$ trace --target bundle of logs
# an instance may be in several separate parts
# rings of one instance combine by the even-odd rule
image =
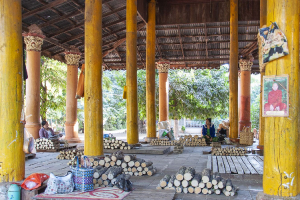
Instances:
[[[217,156],[243,156],[248,152],[247,149],[248,148],[241,148],[231,147],[227,147],[225,148],[212,148],[212,153],[210,154]]]
[[[157,146],[176,146],[177,144],[181,144],[185,146],[206,146],[206,143],[205,138],[201,137],[197,135],[191,136],[193,135],[186,135],[186,136],[179,138],[179,140],[168,141],[170,140],[167,138],[155,139],[151,140],[150,145]]]
[[[77,156],[79,156],[79,159],[83,154],[84,156],[84,151],[82,150],[75,149],[71,150],[66,150],[60,151],[60,153],[57,157],[57,159],[61,159],[62,160],[66,159],[67,160],[72,160]],[[73,162],[71,161],[68,163]]]
[[[223,193],[224,195],[229,196],[234,196],[238,188],[234,187],[231,180],[229,179],[226,180],[221,177],[219,173],[215,173],[211,175],[211,169],[205,169],[200,173],[196,173],[195,169],[190,167],[184,167],[184,166],[179,169],[177,173],[173,175],[166,175],[161,179],[159,185],[158,183],[157,189],[171,189],[176,190],[176,193],[190,193],[201,194],[199,193],[206,194],[215,194],[219,195]]]
[[[180,154],[182,154],[184,149],[184,148],[183,144],[179,143],[178,143],[174,146],[173,153]]]
[[[37,138],[39,139],[35,139],[35,148],[38,150],[52,150],[59,149],[60,147],[60,141],[57,139],[51,139],[41,138]]]
[[[105,138],[104,141],[104,149],[122,149],[127,150],[128,148],[128,150],[133,148],[132,146],[127,144],[128,143],[123,141],[110,138]]]
[[[94,178],[93,180],[94,188],[103,187],[116,187],[125,191],[132,191],[132,184],[130,180],[131,175],[127,174],[122,174],[122,167],[118,166],[106,167],[101,166],[97,166],[95,169],[93,177]]]
[[[219,142],[211,142],[210,146],[213,147],[217,148],[221,148],[221,143]]]

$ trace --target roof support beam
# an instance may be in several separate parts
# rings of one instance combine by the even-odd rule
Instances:
[[[183,58],[184,61],[185,59],[185,57],[183,47],[182,41],[181,34],[180,26],[177,27],[178,29],[179,38],[180,42],[181,50]],[[186,63],[185,64],[186,66]]]
[[[52,2],[36,9],[30,11],[23,14],[22,17],[23,19],[27,17],[31,16],[39,12],[41,12],[48,9],[56,6],[63,3],[64,2],[68,1],[66,0],[56,0]]]

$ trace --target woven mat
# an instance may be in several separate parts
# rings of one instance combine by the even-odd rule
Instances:
[[[131,192],[126,192],[121,190],[117,188],[109,187],[100,187],[102,188],[98,188],[93,191],[87,192],[74,192],[67,194],[56,194],[52,195],[40,194],[35,196],[34,199],[59,199],[86,200],[94,199],[101,200],[121,200],[127,196]]]

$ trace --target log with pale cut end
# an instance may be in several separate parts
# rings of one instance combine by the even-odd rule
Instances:
[[[202,189],[203,188],[197,187],[195,187],[194,192],[196,194],[200,194]]]
[[[136,167],[132,167],[131,170],[132,172],[136,172],[137,171]]]
[[[93,179],[93,184],[97,184],[98,180],[97,179]]]
[[[147,166],[149,167],[145,167],[144,169],[146,172],[153,169],[153,166]]]
[[[174,181],[174,185],[177,187],[181,186],[181,181],[180,181],[176,179]]]
[[[124,161],[127,162],[133,161],[136,160],[136,155],[127,155],[124,157]]]
[[[206,168],[206,170],[205,168],[202,172],[202,181],[205,183],[209,182],[211,175],[211,170]]]
[[[139,172],[134,172],[134,176],[139,176]]]
[[[99,186],[99,184],[95,184],[94,187],[94,188],[98,188]]]
[[[165,175],[160,181],[160,185],[162,188],[166,187],[171,177],[170,175]]]
[[[226,180],[222,178],[221,179],[218,184],[218,188],[223,189],[225,186],[226,188]]]
[[[137,167],[141,166],[142,163],[146,161],[143,159],[137,158],[134,163],[135,167]]]
[[[234,196],[236,194],[237,188],[236,189],[233,185],[232,188],[232,190],[230,192],[230,196]]]
[[[176,193],[182,193],[183,191],[183,187],[182,186],[178,186],[177,188],[176,186]]]
[[[116,162],[118,160],[122,160],[124,156],[123,152],[121,151],[116,151],[118,152],[114,152],[111,157],[111,160]]]
[[[138,168],[137,166],[137,171],[142,172],[143,170],[143,169],[140,165]]]
[[[205,188],[205,184],[202,180],[199,184],[200,189],[201,188]]]
[[[157,170],[155,169],[157,168],[153,168],[153,169],[148,171],[147,174],[149,176],[151,176],[155,174]]]
[[[193,187],[198,187],[200,182],[202,178],[201,174],[195,174],[194,178],[192,179],[191,184]]]
[[[168,186],[170,188],[174,186],[174,181],[176,180],[176,176],[175,175],[171,175],[171,177],[169,181]]]
[[[188,192],[188,188],[183,188],[183,193],[187,194]]]
[[[126,169],[130,172],[133,170],[131,169],[133,168],[129,167]]]
[[[134,161],[130,161],[129,163],[128,161],[128,166],[130,167],[134,167],[135,165],[134,166],[135,162]]]
[[[220,195],[221,194],[221,190],[217,189],[214,189],[213,192],[218,195]]]
[[[182,179],[183,181],[185,171],[186,169],[186,167],[182,166],[178,171],[176,174],[176,179],[181,181]]]
[[[121,166],[122,162],[122,160],[117,160],[116,163],[117,166]]]
[[[103,183],[106,187],[107,186],[112,182],[109,180],[104,180]]]
[[[95,174],[92,176],[96,179],[98,179],[100,176],[98,172],[97,171],[93,173]]]
[[[91,163],[95,161],[94,158],[89,158],[89,160]]]
[[[143,170],[142,172],[144,176],[145,174],[146,176],[147,172]]]
[[[219,189],[218,185],[214,185],[213,188],[215,189]]]
[[[211,181],[210,181],[206,183],[206,187],[209,189],[212,188],[213,185]]]
[[[112,168],[108,168],[101,176],[101,177],[103,181],[108,179],[108,175],[110,171]]]
[[[210,189],[208,189],[208,194],[212,194],[214,192]]]
[[[124,172],[128,172],[128,169],[126,168],[122,168]]]
[[[107,155],[104,159],[106,163],[109,163],[111,160],[112,159],[108,156]]]
[[[110,167],[110,163],[108,161],[107,164],[106,162],[104,166],[108,168]]]
[[[208,194],[208,189],[207,188],[203,188],[202,191],[203,194]]]
[[[189,194],[190,193],[194,193],[195,188],[193,186],[189,186],[188,189]]]
[[[109,173],[108,174],[108,179],[111,180],[116,177],[117,177],[117,175],[121,174],[123,170],[121,167],[116,167],[118,166],[114,167],[111,167],[111,169]]]
[[[221,180],[221,177],[219,176],[217,176],[212,179],[212,183],[213,185],[217,185]]]
[[[159,183],[156,187],[157,190],[162,190],[161,186],[160,185]]]
[[[225,196],[230,196],[230,192],[228,191],[224,188],[222,191]]]
[[[99,160],[99,164],[100,166],[104,166],[105,165],[105,161],[102,159],[103,160]]]
[[[231,191],[233,187],[232,183],[230,179],[227,179],[226,182],[226,189],[227,191]]]
[[[111,166],[115,166],[116,162],[115,164],[115,161],[111,161],[110,164]]]
[[[146,162],[144,162],[140,165],[145,168],[146,167],[150,166],[154,163],[150,161]]]
[[[142,172],[138,172],[138,175],[141,176],[144,174]]]
[[[123,168],[127,168],[128,164],[127,166],[127,162],[122,162],[121,167]]]
[[[184,175],[184,179],[189,181],[190,180],[194,177],[195,173],[195,169],[191,167],[187,167],[189,168],[186,168]]]
[[[182,183],[181,183],[184,188],[188,187],[189,185],[189,181],[187,180],[183,180]]]
[[[98,184],[101,185],[103,184],[103,182],[102,178],[99,178],[98,180]]]

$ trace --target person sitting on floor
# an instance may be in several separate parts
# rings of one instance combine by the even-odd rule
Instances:
[[[52,129],[51,127],[50,129],[48,122],[46,121],[42,121],[42,127],[39,131],[39,134],[40,138],[58,138],[62,136],[59,134],[60,135],[56,135]]]
[[[227,136],[228,138],[227,134],[227,131],[226,130],[223,126],[223,124],[219,124],[219,127],[217,131],[218,131],[219,135],[219,141],[223,141]]]
[[[211,124],[211,118],[207,118],[206,120],[206,124],[202,126],[202,134],[205,139],[206,139],[206,143],[208,143],[212,141],[212,138],[216,137],[215,136],[215,129],[213,124]]]

